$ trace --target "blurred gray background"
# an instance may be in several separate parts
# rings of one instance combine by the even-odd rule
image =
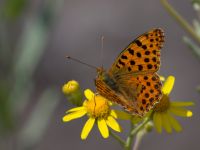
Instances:
[[[158,0],[123,0],[83,0],[65,0],[59,10],[58,15],[49,33],[47,47],[38,66],[34,75],[34,79],[37,89],[35,93],[40,93],[41,90],[50,85],[54,85],[61,90],[62,85],[69,80],[74,79],[78,81],[83,89],[88,88],[95,90],[94,82],[93,81],[96,75],[96,71],[88,67],[66,59],[65,56],[69,55],[76,58],[93,65],[98,66],[102,65],[107,69],[111,66],[118,54],[134,39],[139,35],[147,31],[152,28],[159,27],[163,28],[165,32],[165,43],[161,53],[161,61],[162,65],[160,70],[160,74],[166,77],[173,74],[176,78],[175,86],[170,96],[172,100],[191,101],[195,102],[195,107],[190,108],[194,113],[193,118],[178,118],[184,129],[181,133],[166,134],[165,132],[159,134],[154,131],[144,137],[140,146],[140,150],[186,150],[190,149],[195,150],[200,149],[199,143],[200,127],[200,111],[199,100],[200,94],[195,90],[200,82],[200,70],[199,68],[200,62],[187,46],[183,43],[182,36],[187,34],[169,15]],[[77,119],[68,123],[62,123],[61,120],[66,110],[72,107],[63,94],[56,109],[52,115],[46,131],[38,145],[33,149],[38,150],[61,150],[63,149],[68,150],[73,149],[80,150],[92,149],[101,150],[120,150],[122,149],[118,143],[111,138],[104,140],[95,126],[86,141],[80,140],[80,134],[86,118]],[[173,1],[168,1],[185,17],[187,21],[191,22],[196,16],[190,1],[186,0],[178,1]],[[40,0],[31,2],[31,9],[27,9],[25,13],[31,14],[40,9]],[[125,138],[128,130],[128,122],[120,122],[125,130],[122,134]],[[104,41],[103,58],[100,58],[101,52],[101,34],[105,37]],[[20,27],[16,25],[13,34],[15,36],[20,33]],[[26,114],[24,114],[22,121],[26,120]],[[34,106],[34,95],[31,102]],[[28,106],[31,110],[32,105]],[[30,112],[27,108],[26,112]]]

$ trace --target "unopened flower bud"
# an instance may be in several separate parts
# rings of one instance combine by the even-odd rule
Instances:
[[[63,85],[62,90],[62,91],[68,99],[73,105],[80,106],[82,105],[82,93],[78,82],[74,80],[70,80],[72,81],[69,81],[65,84]]]
[[[70,94],[75,92],[80,89],[79,83],[77,81],[73,80],[69,81],[65,84],[64,84],[62,88],[62,92],[66,95],[66,94]]]

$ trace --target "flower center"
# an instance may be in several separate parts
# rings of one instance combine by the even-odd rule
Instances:
[[[156,112],[165,112],[167,109],[168,111],[168,109],[170,105],[170,103],[169,96],[164,94],[159,103],[155,105],[154,110]]]
[[[109,116],[110,112],[110,107],[108,101],[108,100],[103,97],[99,95],[95,95],[93,99],[89,100],[87,100],[84,102],[84,106],[86,107],[88,115],[91,117],[98,118],[107,118]]]

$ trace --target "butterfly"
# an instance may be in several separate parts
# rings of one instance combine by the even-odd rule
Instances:
[[[101,67],[97,69],[97,76],[95,80],[96,89],[98,93],[106,98],[112,102],[116,103],[122,106],[125,110],[134,115],[143,116],[150,110],[154,107],[155,104],[159,102],[162,96],[161,87],[162,89],[162,84],[159,77],[157,73],[160,67],[160,50],[163,46],[164,40],[164,31],[159,28],[155,28],[141,35],[128,45],[119,55],[116,59],[111,67],[108,71],[105,70]]]

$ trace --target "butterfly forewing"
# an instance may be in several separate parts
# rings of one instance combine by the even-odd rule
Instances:
[[[117,58],[116,60],[109,71],[111,73],[114,75],[130,73],[138,73],[155,72],[159,69],[160,65],[160,49],[162,48],[164,40],[164,32],[160,29],[154,29],[147,32],[140,36],[128,45],[128,47],[123,50]]]

